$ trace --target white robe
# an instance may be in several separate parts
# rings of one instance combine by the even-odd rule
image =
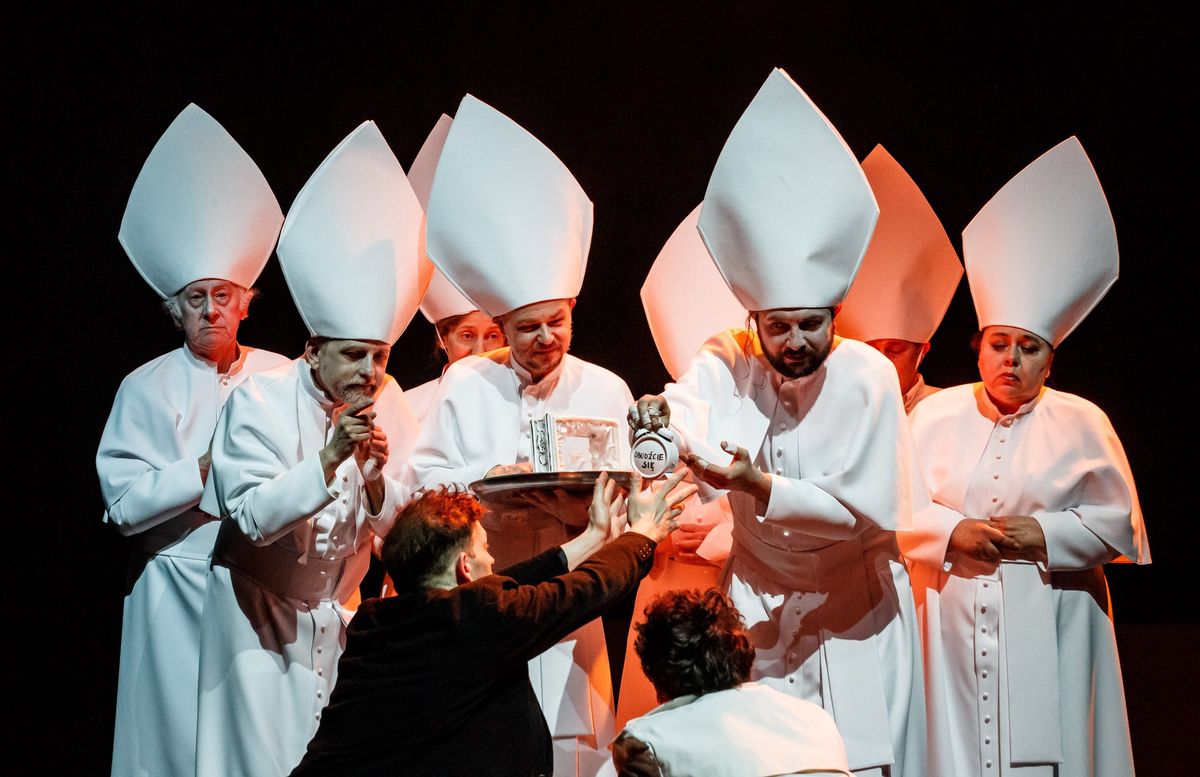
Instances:
[[[826,362],[810,377],[784,382],[766,361],[753,334],[733,329],[709,339],[678,382],[665,387],[673,427],[681,434],[682,444],[709,461],[725,463],[731,458],[717,447],[723,439],[747,449],[772,477],[771,499],[762,511],[746,493],[729,493],[733,516],[733,549],[723,574],[723,584],[745,619],[757,648],[752,678],[793,695],[818,703],[833,715],[845,741],[850,767],[857,772],[916,777],[924,774],[925,725],[920,646],[908,577],[896,544],[895,531],[908,527],[911,493],[921,492],[894,366],[883,356],[860,342],[838,339]],[[720,493],[703,487],[706,498]]]
[[[151,361],[129,374],[120,386],[101,439],[96,462],[106,509],[105,519],[136,543],[124,607],[112,773],[116,775],[192,775],[194,768],[200,618],[209,558],[217,530],[216,518],[197,509],[203,489],[197,460],[207,451],[220,410],[230,392],[253,373],[287,363],[285,356],[242,346],[237,360],[224,375],[184,346]]]
[[[926,384],[922,376],[918,373],[915,381],[903,395],[904,408],[907,414],[911,414],[916,405],[926,398],[940,391],[941,388],[929,386]]]
[[[617,742],[629,736],[647,745],[652,755],[651,761],[663,774],[681,777],[769,777],[802,773],[808,775],[849,775],[845,749],[832,718],[822,708],[759,683],[748,682],[737,688],[676,698],[629,722]]]
[[[611,418],[623,423],[633,396],[622,379],[607,370],[567,354],[553,372],[535,384],[524,369],[510,361],[507,347],[481,356],[466,357],[448,367],[411,457],[414,481],[422,486],[447,483],[468,484],[483,477],[492,466],[530,461],[532,450],[530,422],[548,413]],[[531,681],[555,742],[555,774],[575,774],[588,775],[612,768],[605,747],[615,733],[611,680],[602,625],[598,619],[567,636],[559,645],[530,662]],[[536,510],[513,510],[485,517],[489,545],[498,569],[565,542],[573,534],[566,525]],[[620,461],[628,462],[628,440],[621,434]]]
[[[930,731],[930,775],[950,777],[1014,774],[1025,776],[1132,775],[1133,765],[1122,685],[1106,585],[1100,565],[1121,554],[1140,563],[1149,563],[1149,548],[1128,462],[1113,428],[1100,408],[1079,397],[1049,389],[1011,415],[1000,414],[979,383],[946,389],[923,401],[912,414],[913,436],[935,506],[915,515],[916,530],[904,538],[925,644]],[[950,534],[960,519],[1029,514],[1040,523],[1048,546],[1044,559],[990,564],[947,551]]]
[[[318,453],[330,438],[338,411],[312,381],[310,369],[302,358],[282,368],[253,377],[229,398],[214,435],[212,473],[201,505],[224,516],[214,552],[202,618],[197,759],[198,777],[213,777],[242,774],[263,777],[288,774],[303,756],[336,680],[337,661],[344,647],[347,614],[342,605],[355,591],[367,567],[372,537],[386,532],[407,492],[402,482],[416,424],[398,385],[388,377],[374,404],[375,422],[387,435],[390,455],[384,469],[386,499],[378,515],[370,515],[360,470],[352,455],[337,468],[333,483],[327,488]]]
[[[418,424],[423,423],[431,408],[441,381],[441,375],[439,377],[404,391],[404,395],[410,406]]]

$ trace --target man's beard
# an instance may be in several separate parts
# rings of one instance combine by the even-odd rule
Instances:
[[[561,363],[567,352],[564,347],[557,347],[551,351],[530,353],[527,359],[517,359],[518,363],[527,371],[534,374],[540,373],[543,375],[548,374],[557,368]]]
[[[773,368],[787,380],[791,380],[806,377],[814,373],[825,361],[832,349],[833,339],[831,336],[821,351],[806,350],[801,361],[795,362],[789,362],[784,359],[787,349],[773,355],[764,348],[763,352],[764,356]]]
[[[337,400],[347,405],[352,405],[362,400],[372,398],[375,393],[375,388],[374,383],[366,386],[355,386],[342,388],[338,393]]]

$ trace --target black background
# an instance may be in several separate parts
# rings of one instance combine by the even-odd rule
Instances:
[[[187,102],[196,102],[225,126],[263,170],[284,210],[325,155],[364,119],[376,120],[405,169],[441,112],[452,113],[468,91],[514,118],[560,156],[595,203],[595,228],[587,278],[575,313],[574,353],[623,375],[635,394],[659,389],[667,378],[649,336],[637,290],[664,240],[700,199],[724,138],[773,66],[783,67],[821,108],[861,159],[881,142],[920,185],[958,248],[962,228],[999,187],[1042,152],[1074,133],[1090,154],[1115,216],[1122,257],[1121,279],[1059,351],[1050,384],[1093,400],[1108,412],[1126,447],[1138,484],[1154,556],[1152,567],[1109,567],[1139,767],[1152,775],[1182,754],[1183,721],[1195,720],[1196,624],[1185,559],[1196,541],[1186,484],[1193,475],[1188,387],[1195,353],[1188,317],[1195,199],[1183,170],[1194,166],[1182,113],[1196,92],[1184,66],[1183,20],[1144,7],[1122,14],[1090,6],[991,4],[968,11],[911,4],[644,3],[524,5],[436,4],[281,6],[255,14],[197,9],[92,10],[9,31],[29,53],[12,64],[5,80],[19,92],[7,122],[24,136],[10,151],[19,171],[16,276],[26,259],[39,279],[9,290],[37,308],[33,341],[51,345],[8,361],[9,372],[26,373],[13,397],[47,473],[32,510],[49,533],[26,543],[31,585],[22,605],[50,618],[42,653],[64,695],[41,688],[30,696],[30,726],[69,735],[70,746],[47,752],[59,771],[101,773],[109,760],[126,543],[101,522],[93,454],[118,382],[130,369],[178,345],[181,339],[117,244],[117,230],[132,182],[157,138]],[[241,341],[295,356],[306,334],[273,260],[258,283],[264,294],[241,329]],[[978,376],[968,342],[976,323],[964,281],[923,369],[929,384],[946,386]],[[419,314],[393,350],[389,370],[404,387],[433,378],[432,329]],[[38,374],[67,401],[46,402],[26,393]]]

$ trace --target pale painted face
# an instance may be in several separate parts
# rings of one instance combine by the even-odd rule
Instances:
[[[481,523],[477,521],[472,524],[470,545],[466,557],[466,562],[469,576],[471,580],[477,580],[483,577],[493,574],[494,559],[490,553],[487,540],[487,533]]]
[[[808,376],[817,370],[830,353],[834,337],[833,310],[826,308],[795,308],[760,311],[754,314],[764,355],[773,368],[788,380]]]
[[[310,348],[305,351],[305,358],[312,370],[315,383],[333,400],[340,403],[353,404],[365,398],[374,396],[383,385],[386,375],[385,369],[390,352],[390,345],[379,341],[363,340],[329,340],[322,343],[316,350]]]
[[[572,333],[572,300],[560,299],[536,303],[520,308],[505,315],[502,320],[503,329],[508,341],[513,359],[531,374],[535,382],[541,379],[555,369],[569,350]]]
[[[902,393],[906,392],[916,383],[920,364],[929,349],[929,343],[917,343],[900,339],[875,339],[867,343],[888,358],[893,364],[896,369]]]
[[[249,299],[246,289],[229,281],[218,279],[203,279],[188,284],[177,296],[180,326],[184,333],[185,341],[192,352],[204,358],[217,361],[235,346],[240,322],[247,316]]]
[[[981,379],[988,393],[999,410],[1009,414],[1038,395],[1050,373],[1053,352],[1049,344],[1036,334],[1020,328],[1007,326],[989,326],[983,330],[979,351],[978,363]]]
[[[477,310],[467,314],[448,331],[443,341],[449,364],[469,355],[475,355],[505,346],[504,333],[496,322],[484,313]]]

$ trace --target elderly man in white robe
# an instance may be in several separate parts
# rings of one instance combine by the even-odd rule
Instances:
[[[930,348],[930,342],[948,308],[964,271],[958,257],[935,212],[910,176],[882,146],[877,146],[861,164],[879,206],[880,216],[862,264],[837,317],[838,335],[868,343],[895,365],[906,412],[911,413],[916,404],[940,389],[926,384],[919,368]]]
[[[405,462],[417,426],[398,386],[384,372],[391,345],[411,319],[432,270],[419,245],[423,215],[401,168],[374,124],[366,121],[325,159],[296,198],[283,228],[278,253],[291,293],[311,334],[304,355],[285,367],[255,376],[231,396],[217,426],[212,448],[212,475],[202,503],[222,515],[203,612],[197,754],[198,775],[287,775],[301,759],[336,681],[337,662],[345,642],[346,602],[352,597],[367,567],[373,535],[386,532],[407,491],[404,481]]]
[[[422,485],[472,482],[488,476],[530,471],[534,451],[531,423],[551,414],[606,419],[620,423],[632,398],[624,381],[610,371],[571,356],[572,310],[582,283],[591,236],[592,204],[565,166],[538,140],[501,113],[468,95],[459,107],[437,166],[428,211],[428,255],[447,278],[484,313],[499,318],[509,347],[455,362],[444,374],[411,457],[414,480]],[[531,680],[553,736],[556,775],[592,775],[612,768],[605,745],[615,735],[611,681],[602,625],[596,620],[566,638],[562,643],[530,663]],[[548,495],[549,503],[494,510],[485,521],[492,553],[501,565],[514,563],[565,541],[585,525],[584,503]],[[620,426],[614,434],[613,462],[624,470],[629,445]]]
[[[231,392],[250,375],[288,362],[281,355],[240,345],[236,337],[253,295],[251,288],[269,258],[283,220],[278,203],[255,163],[211,116],[190,104],[171,124],[151,152],[135,182],[118,236],[134,266],[164,301],[163,305],[183,334],[184,345],[139,367],[122,381],[101,439],[96,462],[106,509],[105,520],[135,543],[124,607],[112,775],[193,775],[201,615],[208,564],[218,525],[215,517],[198,507],[210,466],[209,445],[220,409]]]
[[[931,777],[1083,777],[1133,775],[1134,764],[1109,596],[1101,565],[1122,557],[1139,564],[1150,563],[1150,550],[1130,466],[1116,433],[1102,410],[1084,398],[1044,386],[1057,349],[1117,280],[1118,258],[1115,226],[1099,181],[1078,139],[1069,138],[1041,156],[1005,185],[968,225],[963,235],[966,270],[978,318],[979,383],[948,388],[921,403],[912,415],[913,436],[934,504],[914,515],[914,531],[903,537],[924,637]]]
[[[679,437],[684,459],[710,496],[726,492],[733,512],[733,548],[722,577],[725,589],[745,618],[756,650],[752,679],[822,706],[832,714],[845,741],[850,768],[857,774],[924,775],[925,728],[920,649],[907,574],[894,535],[908,523],[915,465],[894,367],[873,348],[834,336],[833,311],[845,296],[868,243],[879,210],[856,159],[830,124],[786,74],[776,69],[767,80],[729,137],[710,180],[698,228],[719,270],[752,319],[756,329],[722,332],[708,340],[685,374],[659,397],[644,397],[630,412],[631,423],[643,428],[671,427]]]

